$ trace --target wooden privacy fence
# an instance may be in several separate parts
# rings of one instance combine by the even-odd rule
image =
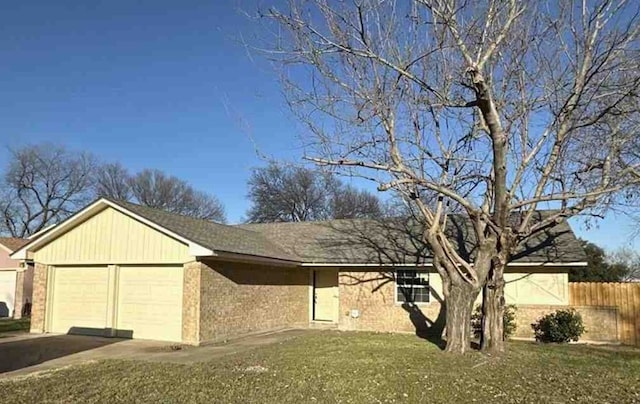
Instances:
[[[621,343],[632,345],[636,345],[640,346],[640,283],[613,283],[582,282],[578,283],[569,283],[569,300],[571,306],[617,307],[618,315],[618,336]]]

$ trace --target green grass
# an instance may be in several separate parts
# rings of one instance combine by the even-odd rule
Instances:
[[[498,360],[475,352],[461,357],[445,354],[429,343],[409,335],[328,332],[306,336],[278,344],[193,365],[183,365],[113,360],[71,367],[44,376],[0,383],[0,391],[5,402],[138,402],[161,403],[177,402],[264,403],[374,403],[378,402],[443,403],[474,402],[525,403],[605,402],[614,403],[640,402],[640,350],[580,346],[538,345],[533,343],[515,342],[510,344],[508,354]]]
[[[24,318],[16,320],[10,319],[4,320],[0,320],[0,333],[4,332],[17,331],[29,331],[30,325],[30,318]]]

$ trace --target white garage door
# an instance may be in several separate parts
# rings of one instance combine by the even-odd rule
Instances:
[[[15,294],[16,280],[16,271],[10,270],[12,271],[0,271],[0,317],[9,317],[13,316]]]
[[[183,286],[183,266],[120,266],[117,308],[117,327],[119,335],[136,338],[172,341],[182,341],[182,308]]]
[[[108,271],[106,267],[56,267],[54,274],[52,307],[50,332],[103,335],[107,324],[108,288]]]

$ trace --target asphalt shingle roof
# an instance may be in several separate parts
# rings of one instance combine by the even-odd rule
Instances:
[[[431,262],[430,251],[427,245],[420,241],[422,228],[415,221],[398,219],[380,221],[357,219],[355,220],[337,220],[321,222],[247,224],[240,227],[264,234],[268,238],[281,245],[306,263],[318,263],[355,264],[362,263],[399,264],[422,264]],[[583,262],[587,260],[583,249],[567,222],[562,222],[530,239],[518,249],[512,258],[512,262],[525,263],[552,263]],[[460,255],[471,259],[474,255],[474,234],[470,227],[470,223],[461,215],[454,215],[450,217],[449,237],[457,246]]]
[[[112,202],[140,216],[185,238],[212,250],[291,261],[298,261],[298,257],[294,256],[278,245],[259,233],[243,229],[237,226],[231,226],[185,216],[164,211],[159,209],[147,207],[127,202],[108,199]]]
[[[123,201],[109,200],[114,203],[156,224],[212,250],[254,256],[308,263],[353,264],[425,264],[431,261],[429,248],[420,241],[421,227],[416,221],[401,219],[373,220],[361,219],[308,222],[226,225],[180,215]],[[562,263],[587,261],[584,251],[567,222],[562,222],[537,235],[519,248],[512,258],[512,262],[527,263]],[[470,258],[474,257],[474,237],[468,221],[461,215],[451,215],[449,237],[457,244],[460,255]]]

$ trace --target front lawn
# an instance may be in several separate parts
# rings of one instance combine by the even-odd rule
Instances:
[[[334,402],[357,403],[394,402],[435,403],[486,402],[531,403],[599,402],[624,403],[640,401],[640,350],[579,346],[547,346],[521,342],[511,343],[509,353],[500,360],[475,353],[460,357],[445,354],[429,343],[410,335],[329,332],[305,336],[282,343],[196,365],[183,365],[134,361],[107,361],[66,368],[45,376],[0,382],[0,392],[5,402],[122,402],[283,403]]]
[[[0,320],[0,333],[4,332],[17,331],[29,331],[30,327],[30,318],[26,317],[24,318],[15,320],[11,319],[4,319]]]

